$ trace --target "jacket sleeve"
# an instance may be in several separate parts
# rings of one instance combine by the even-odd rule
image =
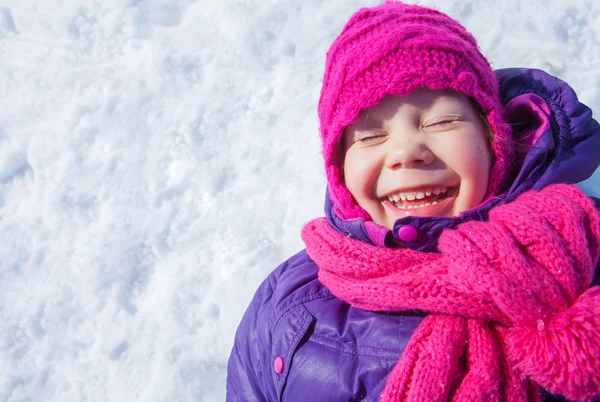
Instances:
[[[269,350],[266,344],[270,336],[270,332],[268,323],[272,308],[269,301],[273,292],[274,279],[272,273],[259,287],[245,313],[237,329],[234,341],[234,345],[228,362],[226,400],[227,402],[250,401],[266,401],[271,400],[266,377],[264,372],[269,354]]]

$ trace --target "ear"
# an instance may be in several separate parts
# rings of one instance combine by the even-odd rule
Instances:
[[[540,96],[533,94],[525,94],[516,97],[509,101],[505,108],[506,119],[513,129],[513,136],[516,144],[518,156],[522,157],[535,145],[537,141],[544,133],[550,129],[550,118],[552,113],[548,105]]]

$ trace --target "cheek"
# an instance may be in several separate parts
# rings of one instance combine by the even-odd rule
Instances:
[[[486,144],[483,143],[471,148],[464,152],[464,156],[462,160],[463,167],[471,176],[488,178],[491,163],[490,154]]]
[[[487,182],[491,165],[491,154],[487,144],[484,140],[480,140],[478,144],[475,148],[473,152],[473,156],[472,160],[475,162],[470,165],[474,165],[471,168],[477,172],[481,177],[485,178],[486,183]]]
[[[477,187],[476,192],[483,186],[483,193],[487,188],[487,184],[491,163],[491,157],[486,140],[479,135],[464,135],[458,140],[441,141],[436,144],[437,154],[455,173],[459,175],[462,181],[466,181]]]
[[[370,193],[377,176],[375,170],[374,163],[367,156],[365,152],[350,150],[346,153],[344,161],[344,182],[346,187],[357,201],[365,197]]]
[[[474,139],[470,146],[464,148],[463,156],[459,159],[460,163],[458,167],[462,182],[463,181],[470,187],[466,189],[471,198],[469,208],[475,207],[482,201],[487,190],[491,163],[491,159],[489,150],[485,142]]]

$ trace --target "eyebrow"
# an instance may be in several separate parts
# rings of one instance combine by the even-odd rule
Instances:
[[[366,128],[379,128],[383,126],[383,122],[382,120],[369,115],[368,111],[364,117],[360,119],[361,124]]]

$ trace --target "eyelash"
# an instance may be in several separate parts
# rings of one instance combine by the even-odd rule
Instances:
[[[372,135],[359,138],[358,138],[356,142],[363,142],[363,143],[367,142],[371,142],[379,139],[385,135],[382,134],[378,134],[376,135]]]
[[[365,143],[375,142],[386,136],[387,134],[385,131],[381,130],[375,130],[361,137],[359,137],[355,139],[355,143],[360,143],[367,144]]]
[[[374,142],[381,139],[381,137],[383,137],[387,134],[381,133],[376,133],[378,134],[369,135],[355,139],[355,143],[367,143]],[[447,119],[432,123],[425,127],[435,127],[433,126],[443,127],[448,125],[458,120],[456,119]]]
[[[435,122],[429,125],[430,126],[445,126],[452,123],[456,121],[456,119],[448,119],[436,122]]]

